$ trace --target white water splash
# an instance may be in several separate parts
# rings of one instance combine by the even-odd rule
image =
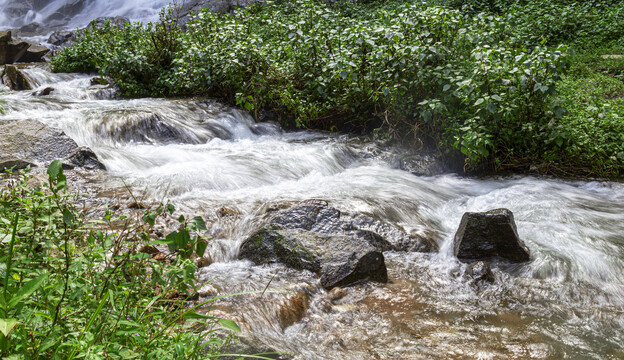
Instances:
[[[62,25],[69,29],[85,26],[92,20],[98,17],[108,17],[121,16],[126,17],[133,21],[140,21],[144,22],[157,20],[160,9],[169,4],[172,0],[135,0],[131,1],[123,0],[42,0],[38,1],[28,0],[0,0],[0,28],[16,28],[30,23],[37,22],[45,26],[52,25],[59,25],[55,21],[59,12],[67,14],[68,10],[72,18]],[[13,16],[6,10],[22,8],[22,16]]]

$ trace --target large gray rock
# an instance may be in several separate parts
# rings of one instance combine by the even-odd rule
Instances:
[[[76,31],[59,30],[61,31],[56,31],[51,34],[47,41],[49,44],[60,47],[70,46],[77,38],[78,35]]]
[[[43,62],[44,57],[50,50],[46,47],[42,45],[32,42],[28,42],[30,46],[28,47],[26,51],[19,59],[20,62],[25,63],[30,63]]]
[[[530,254],[528,249],[519,237],[517,231],[512,212],[507,209],[497,209],[484,212],[468,212],[464,214],[454,238],[454,253],[460,261],[469,262],[494,258],[504,259],[513,262],[525,262],[530,260]]]
[[[0,32],[0,65],[11,64],[18,62],[24,62],[29,63],[42,61],[42,58],[48,53],[49,49],[39,44],[18,39],[13,39],[11,31],[8,30]]]
[[[28,165],[39,165],[46,166],[55,159],[62,159],[64,163],[71,167],[76,166],[83,166],[87,168],[102,168],[103,166],[97,159],[89,158],[95,155],[80,147],[61,130],[52,128],[35,120],[23,120],[14,122],[0,122],[0,165],[4,164],[1,170],[15,166],[22,168]]]
[[[43,23],[49,26],[62,26],[66,24],[74,17],[84,10],[87,2],[86,0],[66,0],[66,2],[53,13],[43,20]]]
[[[28,79],[17,66],[13,65],[6,65],[2,71],[1,75],[2,81],[9,89],[17,91],[22,90],[30,90],[34,87],[30,83]]]
[[[363,215],[351,216],[329,206],[327,202],[319,200],[309,200],[297,204],[274,215],[265,227],[251,236],[242,244],[239,257],[251,260],[258,264],[273,263],[280,263],[295,269],[312,271],[320,275],[321,285],[328,289],[338,286],[345,286],[364,279],[383,282],[388,281],[383,252],[389,250],[418,251],[428,251],[432,249],[422,239],[410,236],[390,225]]]
[[[20,60],[20,59],[30,46],[28,42],[17,39],[11,39],[11,31],[5,31],[0,34],[0,65],[12,64]]]
[[[338,235],[334,236],[315,233],[299,229],[285,229],[279,226],[273,225],[265,228],[254,234],[242,245],[240,257],[251,260],[257,264],[274,263],[281,263],[289,267],[300,270],[307,270],[319,274],[321,278],[321,284],[325,289],[330,289],[336,286],[345,286],[364,279],[383,282],[387,282],[387,272],[384,260],[383,253],[364,240],[352,236]]]

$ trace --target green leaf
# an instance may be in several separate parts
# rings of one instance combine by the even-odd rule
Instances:
[[[21,287],[19,291],[15,295],[8,303],[8,307],[11,308],[16,305],[24,299],[28,297],[38,289],[42,283],[48,276],[47,273],[29,281]]]
[[[451,87],[451,86],[450,84],[446,84],[445,86],[444,84],[443,90],[444,92],[448,91]]]
[[[54,160],[50,165],[47,170],[47,173],[53,181],[55,179],[60,175],[58,174],[62,174],[62,164],[60,160]]]
[[[192,219],[189,224],[191,225],[193,229],[198,230],[207,230],[206,225],[202,217],[198,216]]]
[[[68,225],[71,226],[73,225],[75,218],[73,214],[67,209],[63,209],[63,222]]]
[[[493,103],[489,103],[487,106],[488,111],[493,114],[495,114],[497,111],[497,105]]]
[[[19,323],[17,319],[9,318],[11,319],[0,319],[0,332],[7,338],[15,326]],[[228,326],[222,325],[226,328]],[[240,333],[240,328],[239,331]]]
[[[220,319],[219,322],[221,326],[228,329],[238,333],[241,333],[241,329],[239,327],[234,321],[227,319]]]
[[[207,243],[204,241],[198,241],[196,247],[196,251],[197,255],[201,257],[203,256],[205,252],[207,247]]]
[[[479,98],[474,104],[474,106],[478,106],[484,102],[484,99],[483,98]]]
[[[122,349],[119,353],[119,354],[122,358],[123,359],[132,359],[136,358],[140,356],[140,354],[134,352],[128,349]]]

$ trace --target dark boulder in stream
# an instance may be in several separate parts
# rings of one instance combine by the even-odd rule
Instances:
[[[485,212],[468,212],[464,214],[454,238],[454,253],[460,261],[469,262],[493,258],[499,258],[514,262],[525,262],[530,260],[530,254],[528,249],[519,237],[517,231],[516,225],[511,211],[507,209],[496,209]]]
[[[22,120],[13,122],[0,123],[0,171],[10,167],[23,168],[29,165],[37,165],[46,166],[55,159],[62,159],[65,168],[71,168],[78,166],[88,169],[105,168],[90,149],[79,146],[61,130],[50,127],[36,120]]]
[[[295,269],[312,271],[320,275],[322,286],[328,290],[336,286],[346,286],[365,279],[381,282],[387,282],[387,272],[382,251],[392,250],[413,251],[431,251],[430,247],[425,240],[408,235],[399,229],[375,219],[363,215],[351,216],[329,206],[326,201],[316,200],[308,200],[297,204],[274,215],[266,226],[246,240],[241,247],[240,258],[249,259],[258,264],[273,263],[280,263]]]

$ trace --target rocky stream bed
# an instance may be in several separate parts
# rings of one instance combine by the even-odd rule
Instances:
[[[475,179],[440,173],[441,167],[431,154],[409,153],[366,138],[303,131],[287,133],[274,123],[255,123],[249,115],[207,99],[115,99],[115,89],[85,74],[52,74],[42,65],[19,68],[32,89],[0,92],[4,114],[0,116],[0,165],[32,168],[40,173],[52,158],[62,158],[68,172],[70,185],[86,195],[87,207],[93,209],[110,200],[120,212],[138,211],[130,191],[148,207],[166,197],[178,205],[184,212],[206,218],[212,238],[198,274],[200,281],[199,300],[217,295],[254,290],[259,293],[223,299],[211,310],[238,321],[244,330],[240,346],[232,351],[278,351],[293,359],[391,359],[470,358],[497,359],[622,358],[624,348],[624,185],[616,182],[559,180],[524,176]],[[504,241],[469,243],[470,236]],[[470,214],[507,207],[488,214]]]

